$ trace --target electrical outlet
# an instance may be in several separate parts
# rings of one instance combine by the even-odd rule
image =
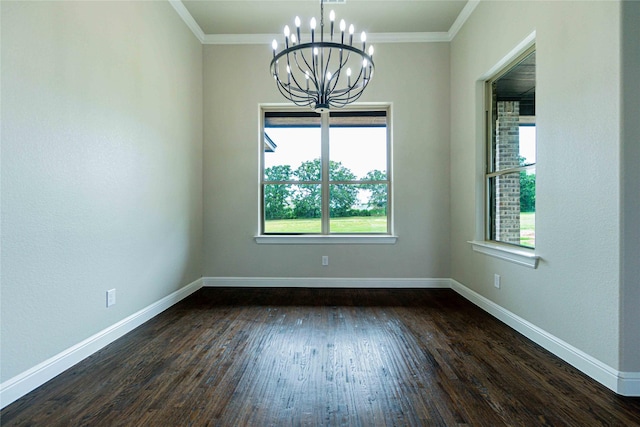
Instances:
[[[112,306],[116,304],[116,288],[109,290],[106,293],[106,307],[108,307]]]
[[[499,274],[494,274],[494,284],[495,288],[496,288],[500,289],[501,283],[501,278]]]
[[[328,266],[329,264],[329,257],[327,256],[322,256],[322,265],[324,266]]]

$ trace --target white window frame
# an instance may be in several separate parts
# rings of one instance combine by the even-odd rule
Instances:
[[[301,108],[285,104],[259,104],[259,150],[260,155],[259,164],[259,207],[258,211],[259,221],[258,227],[259,232],[254,238],[257,244],[395,244],[398,238],[394,234],[393,208],[392,147],[392,103],[359,103],[338,110],[342,112],[386,111],[387,124],[387,177],[385,181],[388,190],[387,199],[387,233],[359,233],[355,234],[335,233],[329,233],[329,184],[357,184],[361,181],[335,182],[329,182],[329,114],[321,114],[321,156],[322,178],[321,184],[322,202],[322,232],[311,234],[286,234],[264,233],[264,138],[265,112],[299,112]]]
[[[496,67],[487,78],[483,79],[483,92],[484,96],[482,107],[485,114],[485,130],[483,138],[484,156],[483,165],[484,169],[483,178],[483,201],[482,240],[469,241],[474,251],[514,263],[522,266],[537,269],[540,258],[537,254],[535,248],[532,248],[491,240],[491,223],[489,183],[490,179],[497,175],[527,169],[527,167],[520,167],[495,173],[490,170],[489,163],[492,159],[492,134],[494,127],[492,123],[491,102],[492,93],[490,84],[507,73],[521,61],[533,52],[538,52],[533,42],[535,38],[535,32],[523,43],[527,45],[523,48],[515,48],[519,51],[502,60],[500,65]]]

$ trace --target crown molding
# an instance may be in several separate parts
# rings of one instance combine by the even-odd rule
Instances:
[[[248,44],[259,45],[270,45],[272,40],[279,37],[279,35],[271,34],[206,34],[202,43],[212,45],[239,44],[250,45]]]
[[[448,31],[449,41],[452,41],[478,5],[481,0],[469,0],[465,6],[460,13]]]
[[[401,33],[374,33],[368,34],[368,40],[372,43],[414,43],[437,42],[451,42],[478,5],[481,0],[469,0],[447,32],[423,32]],[[279,35],[269,34],[205,34],[201,28],[184,5],[181,0],[168,0],[169,2],[197,38],[203,44],[219,45],[232,44],[255,44],[259,45],[264,44],[268,44],[275,38],[279,37]],[[311,38],[307,34],[307,39]]]
[[[204,43],[205,38],[205,34],[199,25],[184,5],[181,0],[168,0],[171,5],[178,14],[200,42]]]
[[[427,33],[373,33],[367,34],[367,43],[414,43],[437,42],[451,42],[448,32],[429,32]],[[236,44],[270,45],[272,40],[282,38],[282,34],[205,34],[202,43],[205,44],[215,45]],[[303,40],[310,40],[310,34],[302,34]]]
[[[367,41],[374,43],[413,43],[436,42],[449,42],[450,40],[447,32],[408,32],[404,33],[377,33],[367,34]]]

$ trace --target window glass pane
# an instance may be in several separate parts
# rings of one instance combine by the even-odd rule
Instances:
[[[535,168],[489,178],[490,198],[491,239],[502,242],[535,248]]]
[[[520,166],[520,133],[519,110],[519,101],[498,101],[496,105],[495,128],[493,154],[494,161],[493,165],[494,171],[500,171]]]
[[[308,219],[280,220],[273,220],[265,221],[265,233],[290,234],[316,234],[321,233],[321,218],[316,218],[314,219],[310,218]]]
[[[535,215],[536,177],[535,168],[520,172],[520,245],[535,248]]]
[[[536,129],[535,124],[520,125],[517,121],[513,120],[509,121],[504,119],[506,115],[500,115],[500,117],[496,122],[496,135],[494,151],[494,167],[496,172],[527,165],[534,165],[536,162]],[[534,120],[534,117],[528,117],[528,120]]]
[[[330,184],[330,229],[332,233],[384,233],[388,232],[387,218],[388,184]]]
[[[535,125],[521,125],[519,128],[519,149],[520,163],[523,165],[531,165],[536,163],[536,129]]]
[[[264,220],[280,220],[291,219],[293,215],[293,203],[294,185],[290,184],[264,184]]]
[[[536,87],[535,72],[536,54],[532,52],[497,79],[491,83],[491,124],[492,128],[489,172],[501,171],[527,164],[535,164],[535,97]]]
[[[321,184],[307,185],[290,185],[264,184],[264,233],[321,233]]]
[[[487,171],[487,191],[489,195],[489,218],[488,223],[489,239],[511,244],[535,248],[535,204],[536,126],[536,53],[533,51],[526,54],[504,70],[488,84],[488,110],[490,114],[488,140]]]
[[[387,138],[386,117],[360,117],[356,115],[351,117],[337,116],[330,117],[330,145],[329,149],[331,164],[337,166],[331,170],[330,180],[346,180],[345,176],[350,176],[349,180],[386,180],[387,170]],[[338,164],[344,172],[349,170],[350,174],[334,174],[338,169]]]
[[[299,219],[314,218],[321,218],[321,184],[313,185],[308,185],[296,185],[292,198],[293,202],[293,209],[294,217]]]
[[[387,110],[352,111],[346,110],[330,112],[328,118],[315,113],[296,110],[284,111],[264,111],[263,121],[262,172],[261,188],[263,196],[261,206],[262,232],[270,234],[375,233],[390,233],[388,205],[390,183],[388,170],[390,158],[387,134]],[[323,165],[328,168],[328,176],[322,176]]]
[[[264,180],[289,180],[293,181],[300,180],[312,180],[317,181],[321,179],[320,174],[321,140],[320,116],[307,117],[289,116],[271,117],[267,114],[265,118],[264,153]],[[317,165],[315,175],[312,169]],[[285,173],[286,168],[289,172]]]

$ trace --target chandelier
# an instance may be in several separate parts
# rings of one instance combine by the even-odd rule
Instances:
[[[272,41],[273,57],[270,66],[271,72],[282,95],[298,106],[311,106],[317,113],[329,112],[330,107],[343,107],[355,101],[360,97],[373,76],[374,64],[372,59],[374,50],[371,45],[366,53],[366,35],[364,31],[360,35],[361,49],[353,45],[354,26],[350,25],[348,34],[344,34],[347,26],[343,18],[339,24],[340,34],[334,34],[335,12],[330,10],[330,31],[325,42],[324,25],[324,0],[320,1],[320,32],[316,35],[316,21],[315,17],[310,20],[310,40],[304,42],[300,32],[300,18],[295,16],[295,34],[291,31],[288,25],[284,27],[284,48],[279,53],[277,40]]]

